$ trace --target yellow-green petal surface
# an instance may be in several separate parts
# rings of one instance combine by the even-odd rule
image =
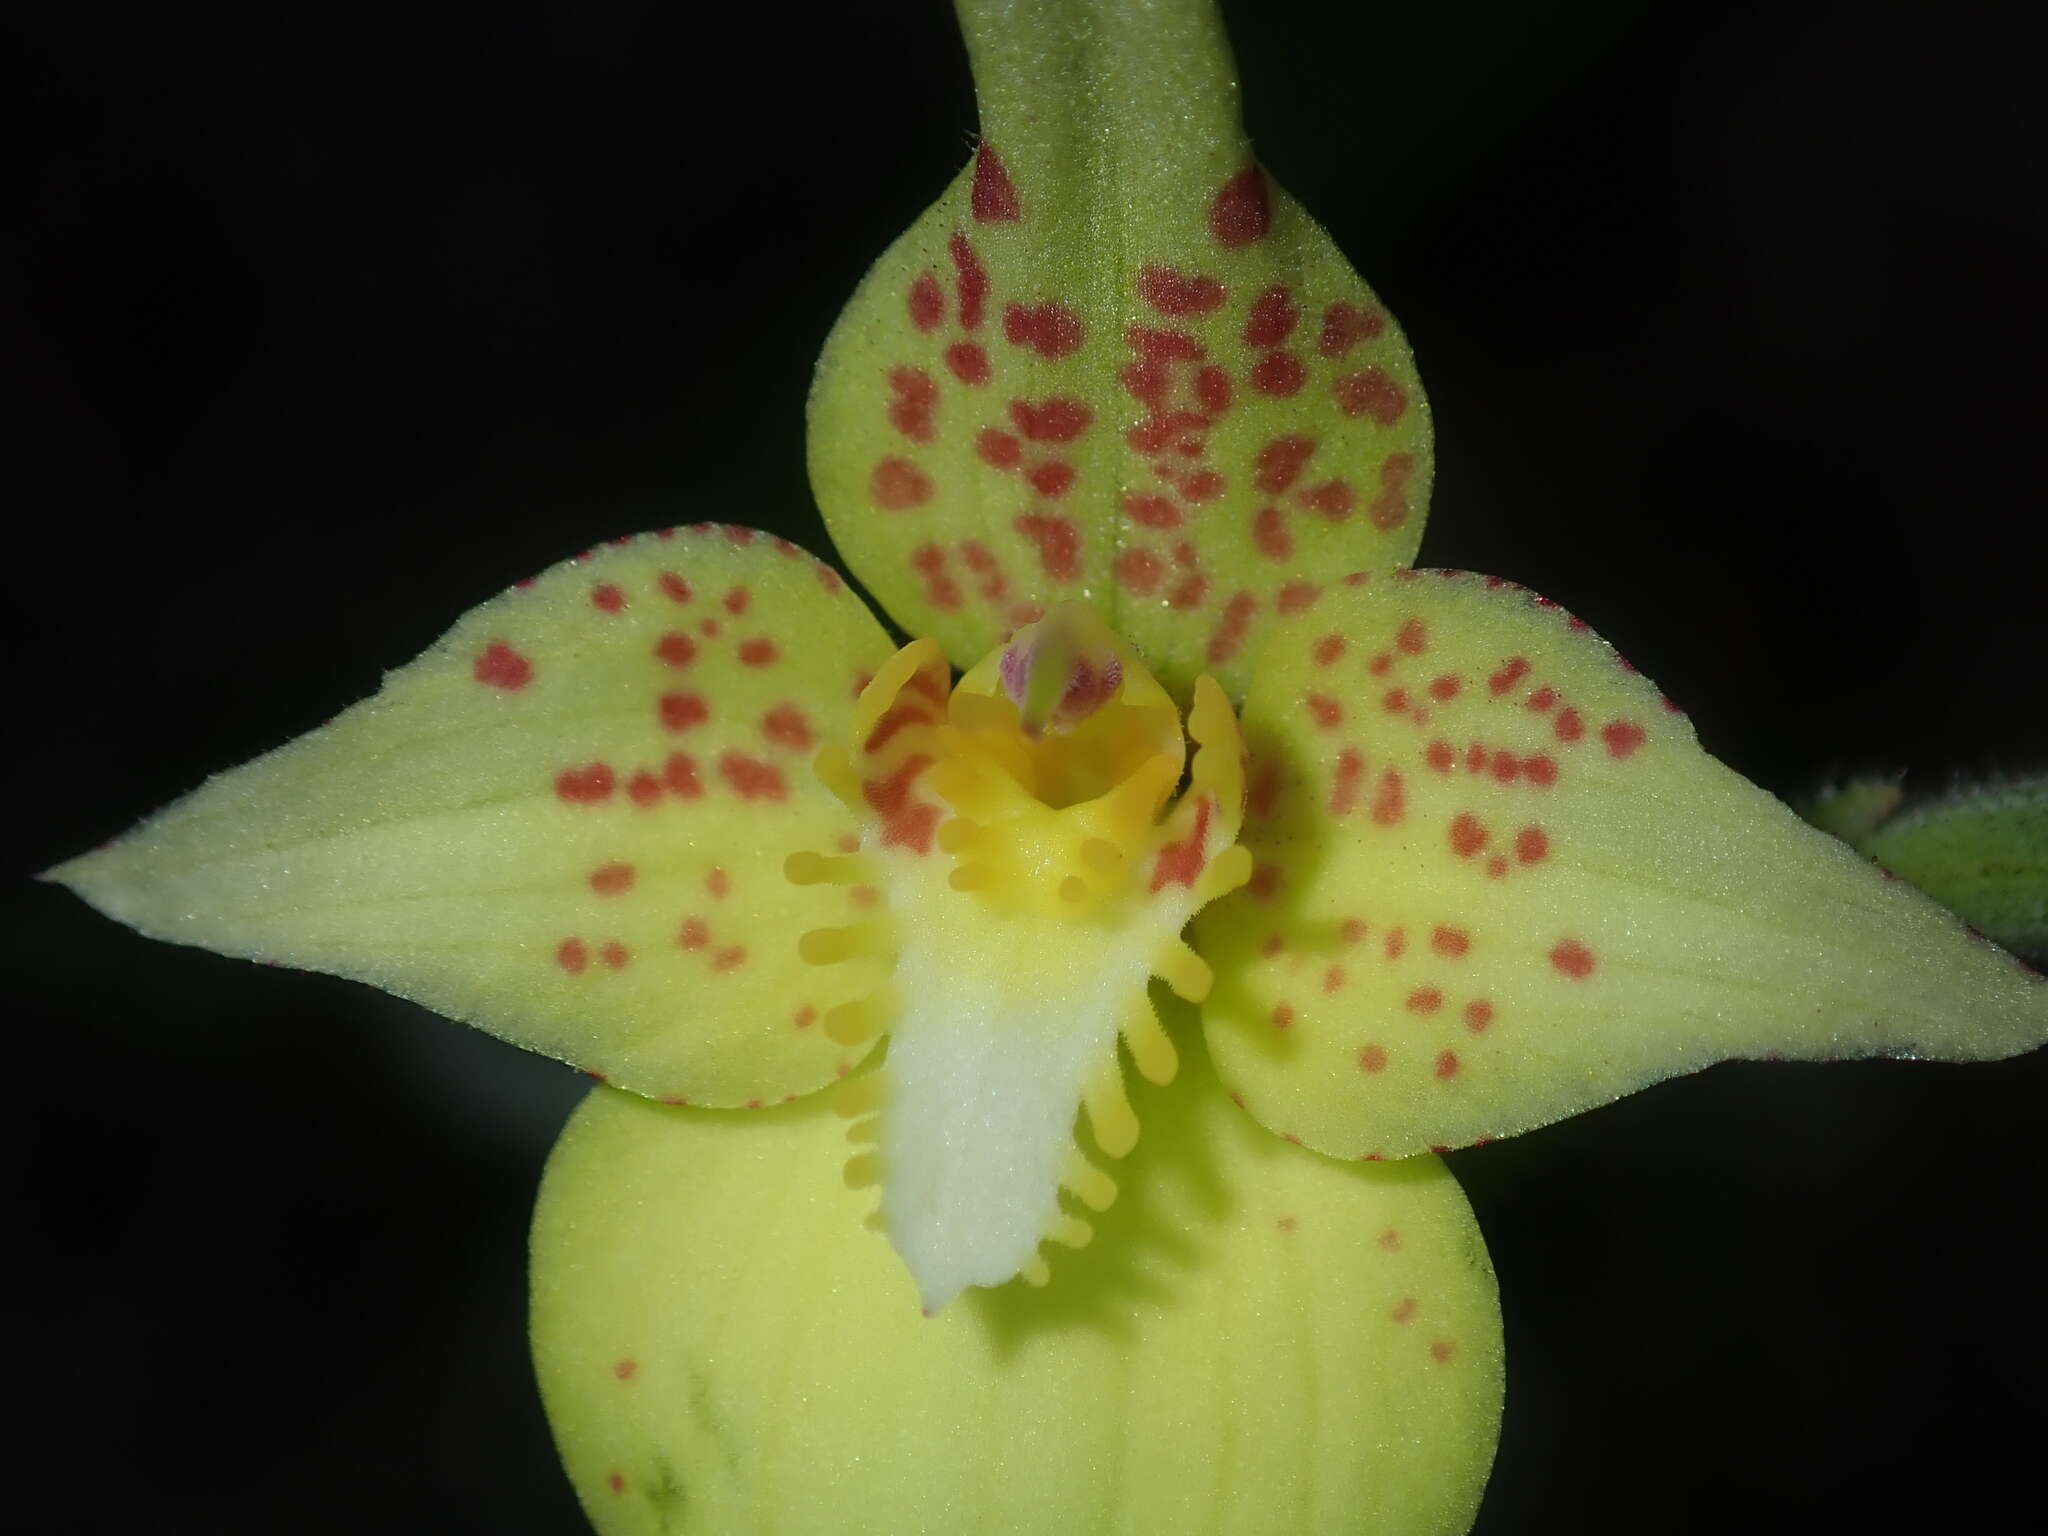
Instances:
[[[834,572],[787,543],[746,529],[704,526],[616,541],[472,609],[424,656],[387,676],[381,692],[317,730],[206,785],[108,846],[51,872],[97,907],[153,937],[361,979],[652,1096],[729,1105],[778,1098],[827,1083],[859,1056],[823,1037],[816,1020],[874,980],[852,965],[828,977],[798,959],[797,935],[858,910],[861,892],[790,886],[780,868],[787,853],[852,835],[851,820],[808,770],[816,745],[845,731],[858,685],[892,650],[880,627]]]
[[[1269,1136],[1224,1100],[1197,1040],[1186,1040],[1187,1069],[1172,1086],[1134,1091],[1145,1134],[1118,1170],[1121,1193],[1091,1246],[1060,1263],[1049,1287],[972,1291],[927,1319],[908,1271],[861,1217],[869,1201],[841,1184],[845,1123],[815,1099],[753,1115],[671,1109],[599,1088],[569,1125],[548,1169],[535,1221],[533,1323],[538,1375],[564,1460],[595,1525],[608,1536],[1045,1533],[1430,1536],[1467,1530],[1493,1453],[1501,1393],[1499,1318],[1491,1269],[1462,1192],[1435,1158],[1383,1169],[1342,1165]]]
[[[2048,1040],[2048,985],[1907,885],[1892,879],[1705,754],[1685,718],[1575,618],[1510,584],[1452,572],[1404,573],[1335,589],[1270,645],[1243,715],[1252,760],[1245,842],[1258,861],[1248,887],[1199,915],[1196,942],[1218,974],[1204,1017],[1220,1074],[1261,1122],[1340,1157],[1390,1157],[1522,1131],[1721,1058],[1900,1055],[1966,1060],[2006,1057]]]
[[[1419,543],[1432,471],[1428,411],[1408,348],[1391,319],[1317,224],[1258,167],[1240,122],[1233,62],[1211,0],[1136,6],[1088,0],[962,5],[984,132],[972,164],[869,274],[825,346],[810,409],[810,469],[820,507],[851,567],[906,629],[938,639],[962,668],[1055,600],[1083,598],[1142,651],[1155,674],[1181,700],[1204,670],[1241,698],[1250,650],[1265,625],[1347,571],[1406,564]]]

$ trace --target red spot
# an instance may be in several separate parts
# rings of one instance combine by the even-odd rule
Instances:
[[[1433,1070],[1436,1077],[1440,1079],[1449,1079],[1455,1077],[1460,1069],[1459,1059],[1455,1052],[1448,1050],[1440,1051],[1435,1059]],[[1439,1355],[1440,1360],[1446,1356]]]
[[[1340,753],[1334,773],[1329,804],[1330,814],[1335,817],[1346,815],[1355,807],[1364,770],[1364,758],[1356,748],[1347,748]]]
[[[1291,558],[1294,551],[1294,544],[1283,513],[1279,508],[1268,506],[1259,511],[1254,518],[1253,536],[1255,545],[1260,553],[1271,559],[1284,560]]]
[[[993,428],[985,428],[977,435],[975,446],[976,454],[989,466],[1006,471],[1015,469],[1021,461],[1022,448],[1017,438],[1006,432]]]
[[[478,683],[513,691],[523,688],[533,679],[533,668],[529,660],[502,641],[493,641],[476,659],[473,665],[473,676]]]
[[[779,659],[779,649],[773,640],[763,637],[756,637],[742,642],[738,649],[738,656],[742,663],[751,667],[760,667],[772,664]]]
[[[1373,822],[1380,825],[1394,825],[1403,818],[1405,807],[1404,778],[1398,770],[1387,769],[1382,771],[1375,791],[1371,812]]]
[[[910,807],[903,814],[891,818],[884,826],[881,841],[883,846],[907,847],[921,856],[929,853],[941,813],[936,805],[920,803]]]
[[[893,818],[902,814],[909,802],[910,789],[915,778],[935,760],[929,754],[918,754],[907,759],[885,778],[868,781],[863,785],[863,797],[868,806],[885,819]]]
[[[653,654],[660,660],[671,667],[680,668],[690,665],[697,653],[697,647],[686,635],[672,631],[663,635],[654,647]]]
[[[1466,768],[1469,772],[1476,773],[1485,771],[1488,760],[1487,750],[1481,743],[1474,741],[1469,745],[1465,759]]]
[[[659,800],[662,791],[660,782],[652,773],[642,770],[633,775],[627,786],[627,793],[636,804],[643,807],[651,806]]]
[[[1291,1004],[1283,1001],[1275,1005],[1270,1016],[1271,1026],[1276,1029],[1283,1030],[1291,1026],[1295,1016],[1295,1011]]]
[[[618,895],[630,889],[635,881],[635,869],[630,863],[614,862],[599,866],[587,877],[590,888],[599,895]]]
[[[1021,215],[1016,190],[995,150],[985,141],[978,147],[970,196],[970,209],[977,222],[1015,222]]]
[[[622,1473],[613,1470],[607,1477],[607,1483],[611,1491],[615,1494],[623,1494],[626,1486],[626,1481]]]
[[[1222,306],[1225,296],[1222,284],[1212,277],[1186,275],[1169,266],[1150,263],[1140,270],[1136,285],[1139,296],[1159,313],[1170,316],[1205,314]]]
[[[911,461],[898,457],[887,457],[878,462],[871,473],[869,491],[871,504],[883,510],[903,510],[929,503],[934,493],[934,485],[929,475]]]
[[[1227,482],[1219,472],[1204,469],[1182,476],[1178,483],[1182,494],[1189,502],[1200,503],[1212,500],[1224,492]]]
[[[1567,708],[1559,714],[1554,724],[1554,732],[1559,741],[1568,743],[1577,741],[1583,734],[1583,722],[1577,711]]]
[[[664,727],[673,732],[680,732],[696,726],[708,718],[708,706],[702,697],[694,693],[677,691],[664,694],[658,700],[659,716]]]
[[[1229,374],[1221,367],[1210,365],[1201,368],[1195,376],[1193,388],[1196,399],[1201,408],[1213,416],[1220,416],[1227,411],[1231,403],[1232,387]],[[1199,444],[1194,451],[1199,454]]]
[[[1343,709],[1338,701],[1324,694],[1312,693],[1305,696],[1304,703],[1317,725],[1324,729],[1333,729],[1343,722]]]
[[[1531,783],[1539,787],[1547,788],[1555,783],[1557,776],[1557,766],[1554,760],[1546,755],[1537,755],[1524,760],[1521,770]]]
[[[1402,1247],[1402,1241],[1397,1229],[1388,1229],[1379,1235],[1376,1241],[1383,1250],[1390,1252],[1399,1252]]]
[[[1070,490],[1074,482],[1076,473],[1072,466],[1063,462],[1048,462],[1033,467],[1026,475],[1027,480],[1038,493],[1050,499],[1060,499]]]
[[[630,953],[625,945],[615,940],[606,942],[601,948],[600,952],[602,960],[607,967],[614,970],[622,969],[629,963]]]
[[[1446,742],[1439,739],[1431,741],[1426,748],[1424,755],[1427,765],[1439,772],[1451,772],[1456,764],[1456,751]]]
[[[707,925],[701,918],[691,917],[683,922],[678,932],[678,943],[682,948],[691,950],[703,948],[710,942],[710,933]]]
[[[1235,655],[1241,647],[1257,606],[1257,600],[1251,593],[1240,591],[1225,604],[1217,630],[1210,639],[1206,655],[1211,664],[1221,664]]]
[[[1427,635],[1425,627],[1419,618],[1410,618],[1401,625],[1396,637],[1396,647],[1406,654],[1421,654],[1427,647]]]
[[[1481,999],[1468,1002],[1463,1011],[1463,1017],[1466,1027],[1473,1033],[1483,1033],[1494,1020],[1495,1010],[1491,1002]]]
[[[928,333],[938,328],[944,319],[945,301],[943,292],[935,275],[927,270],[913,280],[907,295],[907,311],[912,324],[919,331]]]
[[[1349,484],[1340,477],[1305,490],[1298,494],[1302,504],[1333,522],[1340,522],[1347,518],[1355,507],[1356,496]]]
[[[1455,1345],[1449,1340],[1439,1340],[1433,1342],[1430,1347],[1431,1356],[1439,1363],[1446,1363],[1451,1359],[1455,1351]],[[1454,1075],[1456,1070],[1456,1059],[1447,1052],[1443,1055],[1451,1058],[1451,1070],[1447,1072],[1443,1071],[1443,1057],[1439,1058],[1439,1076],[1447,1076]]]
[[[1206,844],[1212,810],[1211,800],[1205,794],[1196,800],[1194,825],[1185,841],[1167,843],[1159,849],[1150,888],[1155,894],[1170,882],[1191,888],[1206,863]]]
[[[1432,698],[1441,703],[1448,703],[1456,697],[1461,687],[1461,679],[1453,675],[1444,675],[1433,680],[1429,685],[1428,690]]]
[[[1410,993],[1405,1001],[1405,1006],[1409,1011],[1424,1014],[1432,1014],[1439,1010],[1443,1002],[1443,995],[1440,989],[1432,986],[1419,988]]]
[[[613,1365],[613,1373],[617,1379],[624,1381],[632,1379],[638,1368],[637,1362],[631,1359],[621,1359]]]
[[[1208,223],[1212,236],[1225,248],[1238,248],[1261,240],[1270,230],[1271,216],[1267,184],[1260,169],[1254,166],[1231,178],[1216,193],[1209,210]]]
[[[1015,530],[1036,546],[1045,572],[1056,580],[1073,581],[1080,576],[1079,544],[1080,536],[1078,526],[1068,518],[1047,514],[1027,514],[1014,519]]]
[[[1488,841],[1488,834],[1484,826],[1468,813],[1459,812],[1449,825],[1448,838],[1452,850],[1460,857],[1469,857],[1483,849]]]
[[[1261,292],[1251,305],[1243,332],[1244,343],[1249,347],[1262,348],[1276,346],[1285,341],[1292,332],[1298,320],[1298,313],[1284,285],[1275,285]]]
[[[728,751],[721,756],[719,766],[721,775],[732,789],[744,799],[782,801],[787,798],[787,785],[780,768],[742,754]]]
[[[1419,1304],[1415,1297],[1404,1297],[1396,1306],[1390,1315],[1393,1321],[1404,1324],[1410,1322],[1417,1313]]]
[[[900,433],[914,442],[930,443],[935,435],[934,413],[938,397],[938,386],[923,369],[896,367],[889,372],[888,383],[893,396],[886,410],[890,422]]]
[[[793,1026],[798,1029],[806,1029],[816,1021],[817,1011],[814,1005],[807,1003],[800,1007],[795,1013],[792,1020]]]
[[[960,546],[961,555],[968,567],[981,578],[979,588],[983,596],[992,602],[1001,601],[1008,593],[1007,581],[994,554],[978,540],[963,540]]]
[[[793,704],[783,703],[772,708],[762,717],[761,728],[763,735],[773,743],[796,750],[807,750],[815,744],[815,736],[802,711]]]
[[[971,333],[981,326],[989,289],[989,278],[970,242],[963,233],[955,232],[949,240],[949,254],[955,268],[961,327]]]
[[[1083,434],[1092,423],[1094,414],[1085,403],[1068,397],[1054,396],[1037,403],[1022,399],[1010,401],[1009,414],[1020,432],[1030,441],[1060,443],[1071,442]]]
[[[1530,671],[1530,664],[1526,658],[1517,656],[1512,658],[1489,677],[1488,685],[1490,692],[1497,696],[1507,693]]]
[[[607,613],[617,614],[627,605],[623,592],[614,584],[600,584],[591,591],[591,601],[595,607]]]
[[[1625,759],[1644,743],[1647,735],[1641,726],[1625,721],[1613,721],[1602,727],[1601,736],[1611,756],[1617,759]]]
[[[1274,351],[1263,356],[1253,365],[1249,377],[1250,387],[1265,395],[1283,398],[1297,394],[1306,382],[1306,370],[1298,359],[1285,351]]]
[[[687,754],[677,752],[669,755],[663,766],[663,781],[669,790],[682,798],[689,799],[699,798],[703,791],[698,779],[695,760]]]
[[[885,711],[863,744],[863,753],[876,754],[901,730],[914,725],[929,725],[934,723],[932,715],[914,701],[899,698]]]
[[[1383,332],[1385,325],[1384,315],[1375,310],[1365,309],[1348,302],[1340,301],[1328,305],[1323,312],[1318,351],[1326,358],[1342,358],[1360,341],[1375,339]]]
[[[1390,426],[1404,413],[1407,403],[1405,393],[1398,384],[1381,369],[1373,367],[1358,373],[1341,376],[1332,382],[1332,393],[1341,411],[1349,417],[1369,416],[1381,426]]]
[[[1197,572],[1184,577],[1168,596],[1169,606],[1184,611],[1199,607],[1203,601],[1208,589],[1208,579]]]
[[[985,349],[977,342],[958,342],[947,347],[944,358],[947,368],[960,382],[977,387],[987,384],[992,376],[992,366]]]
[[[1544,685],[1532,692],[1526,701],[1526,708],[1538,712],[1546,712],[1556,706],[1557,698],[1554,689]]]
[[[610,766],[599,761],[579,768],[564,770],[555,779],[555,792],[559,798],[573,803],[590,804],[602,803],[610,797],[615,787],[614,773]]]
[[[1360,1070],[1368,1074],[1375,1074],[1385,1070],[1388,1060],[1386,1049],[1377,1044],[1368,1044],[1359,1050],[1357,1059]],[[1386,1246],[1386,1238],[1394,1235],[1389,1233],[1382,1236],[1382,1245]],[[1391,1246],[1398,1247],[1398,1240]]]
[[[722,599],[722,605],[730,614],[737,616],[746,612],[750,603],[750,594],[744,586],[737,586],[727,590]]]
[[[1505,784],[1514,782],[1521,771],[1521,766],[1513,754],[1505,751],[1497,751],[1491,761],[1491,774],[1496,781]]]
[[[1552,948],[1549,955],[1551,963],[1560,973],[1573,979],[1583,979],[1591,973],[1594,967],[1594,955],[1585,945],[1576,940],[1567,939],[1561,941]]]
[[[555,954],[556,963],[566,972],[572,975],[579,974],[587,968],[589,961],[588,949],[581,939],[569,938],[559,944]]]
[[[1248,816],[1255,819],[1270,816],[1276,807],[1282,781],[1280,765],[1270,757],[1253,759],[1246,798],[1246,811]]]
[[[1488,878],[1497,879],[1504,877],[1508,867],[1508,860],[1503,856],[1497,854],[1489,857],[1484,868]]]
[[[658,584],[665,595],[678,604],[687,604],[692,598],[692,588],[686,580],[671,572],[662,572],[658,578]]]
[[[744,964],[747,958],[747,950],[741,946],[731,946],[719,949],[714,955],[712,963],[714,971],[723,972],[730,971]],[[749,1107],[758,1107],[758,1101],[754,1101]]]
[[[1125,331],[1126,344],[1146,361],[1155,363],[1198,362],[1206,356],[1206,350],[1201,342],[1184,329],[1131,325]]]
[[[723,868],[714,867],[706,876],[706,888],[714,899],[724,899],[730,891],[730,878]]]
[[[1453,958],[1464,956],[1469,948],[1469,936],[1462,930],[1445,925],[1438,925],[1432,931],[1431,948],[1440,955]]]
[[[1276,610],[1283,615],[1298,613],[1314,602],[1320,593],[1320,588],[1312,583],[1304,581],[1292,581],[1283,585],[1276,595],[1275,602]]]
[[[1387,692],[1382,699],[1382,707],[1385,712],[1397,714],[1405,712],[1409,707],[1411,702],[1407,691],[1402,688],[1395,688]]]
[[[1322,988],[1325,993],[1333,993],[1341,989],[1346,979],[1344,970],[1340,967],[1330,966],[1325,970],[1322,980]]]
[[[1515,855],[1518,861],[1524,864],[1532,864],[1542,861],[1547,855],[1549,848],[1548,838],[1544,831],[1538,827],[1530,826],[1519,830],[1515,842]]]
[[[1260,490],[1275,494],[1283,493],[1295,482],[1307,460],[1315,450],[1315,441],[1301,436],[1289,436],[1273,439],[1260,448],[1254,460],[1254,483]]]
[[[1126,493],[1122,500],[1122,507],[1126,515],[1143,526],[1161,529],[1173,529],[1181,525],[1183,515],[1171,500],[1163,496],[1134,493]]]
[[[1085,337],[1080,318],[1067,306],[1057,301],[1048,301],[1036,306],[1009,304],[1004,309],[1004,335],[1012,345],[1028,349],[1049,360],[1055,360],[1068,356],[1080,348]]]
[[[1405,953],[1406,943],[1404,927],[1396,926],[1383,937],[1383,951],[1388,960],[1397,960]]]
[[[726,525],[723,530],[727,540],[735,546],[743,548],[751,544],[756,535],[753,529],[741,526]]]
[[[1119,584],[1138,596],[1148,596],[1155,591],[1163,573],[1163,566],[1157,555],[1147,549],[1129,548],[1122,552],[1115,562],[1114,571]]]
[[[1314,644],[1311,650],[1311,656],[1316,664],[1325,666],[1333,664],[1342,657],[1346,649],[1346,641],[1340,636],[1334,633],[1320,637]]]

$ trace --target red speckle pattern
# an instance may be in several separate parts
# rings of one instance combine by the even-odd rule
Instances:
[[[1288,695],[1284,744],[1266,743],[1250,716],[1246,842],[1268,896],[1287,889],[1293,898],[1240,940],[1260,1008],[1285,1000],[1291,1052],[1327,1053],[1355,1065],[1357,1093],[1371,1096],[1382,1078],[1453,1095],[1486,1080],[1498,1052],[1522,1052],[1525,1002],[1600,983],[1604,962],[1601,933],[1582,929],[1570,899],[1500,902],[1490,892],[1550,880],[1592,795],[1625,795],[1663,713],[1615,706],[1620,694],[1592,689],[1577,666],[1555,673],[1550,642],[1493,650],[1495,630],[1461,626],[1427,602],[1410,612],[1379,603],[1300,634],[1292,660],[1275,658]],[[1599,642],[1562,610],[1508,584],[1450,573],[1419,573],[1408,580],[1458,582],[1476,601],[1519,605],[1531,622],[1556,626],[1563,644],[1600,663]],[[1290,444],[1269,451],[1266,470],[1282,485],[1308,455]],[[1368,1145],[1346,1156],[1400,1155],[1413,1148]],[[1327,887],[1318,850],[1341,849]],[[1322,839],[1306,830],[1325,817],[1346,823]],[[1330,964],[1331,945],[1345,945],[1346,964]],[[1402,873],[1370,874],[1382,861]]]
[[[1015,222],[1022,217],[1017,192],[995,148],[984,140],[977,150],[970,199],[971,212],[977,222]]]

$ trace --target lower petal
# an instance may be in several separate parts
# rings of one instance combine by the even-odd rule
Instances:
[[[1121,1201],[1095,1219],[1103,1239],[1064,1263],[1056,1286],[973,1291],[935,1317],[920,1316],[912,1279],[839,1178],[845,1124],[815,1099],[751,1115],[661,1107],[609,1089],[596,1090],[563,1135],[542,1188],[534,1235],[534,1338],[538,1375],[566,1466],[601,1533],[1003,1531],[1439,1532],[1467,1530],[1493,1454],[1501,1396],[1500,1330],[1493,1276],[1459,1187],[1435,1158],[1380,1169],[1342,1165],[1273,1138],[1228,1105],[1197,1041],[1182,1035],[1185,1069],[1172,1089],[1134,1089],[1145,1127]]]

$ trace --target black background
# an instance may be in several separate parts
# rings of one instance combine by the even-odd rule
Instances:
[[[239,15],[43,7],[15,26],[13,100],[33,121],[8,181],[0,277],[14,530],[7,565],[12,1111],[4,1121],[19,1460],[0,1522],[26,1531],[574,1533],[584,1528],[548,1444],[523,1351],[523,1229],[541,1158],[582,1080],[359,987],[145,943],[25,877],[359,698],[476,600],[603,536],[704,517],[760,525],[825,550],[801,471],[801,403],[816,346],[865,265],[963,162],[975,121],[961,51],[941,5],[739,6],[713,30],[694,6],[582,0],[465,12],[322,5]],[[1441,472],[1423,561],[1510,574],[1584,615],[1691,711],[1708,746],[1770,789],[1795,794],[1836,764],[1901,766],[1922,786],[2048,760],[2040,452],[2047,309],[2040,7],[1784,2],[1671,11],[1604,0],[1322,7],[1275,1],[1232,8],[1253,128],[1269,165],[1330,227],[1409,329],[1437,410]],[[1492,1242],[1509,1333],[1510,1401],[1483,1532],[1966,1530],[2039,1507],[2044,1060],[1993,1066],[1725,1066],[1456,1161]]]

